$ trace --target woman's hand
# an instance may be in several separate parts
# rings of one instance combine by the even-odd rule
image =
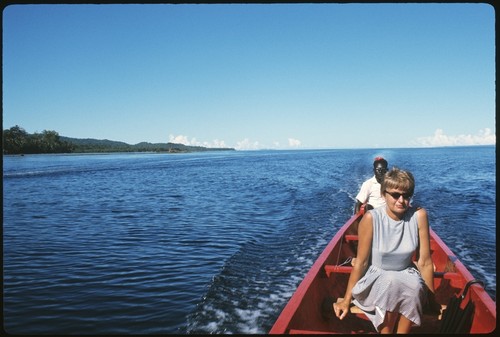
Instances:
[[[350,301],[346,301],[345,299],[341,301],[333,304],[333,308],[336,316],[341,320],[346,317],[350,309]]]

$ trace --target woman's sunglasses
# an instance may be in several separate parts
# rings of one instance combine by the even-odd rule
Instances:
[[[385,190],[385,193],[389,194],[393,198],[396,200],[399,200],[400,197],[403,196],[403,199],[408,200],[412,197],[412,194],[407,192],[408,193],[391,192],[387,192],[389,191]]]

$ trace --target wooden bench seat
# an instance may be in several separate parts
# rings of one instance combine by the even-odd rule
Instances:
[[[324,265],[324,271],[329,278],[332,273],[337,273],[350,274],[353,268],[352,265]],[[434,274],[434,278],[440,278],[450,280],[457,280],[461,279],[461,275],[457,273],[453,272],[441,272],[435,271]]]

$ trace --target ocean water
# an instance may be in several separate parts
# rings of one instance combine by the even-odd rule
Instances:
[[[3,324],[6,331],[13,334],[114,334],[267,333],[303,277],[335,233],[352,214],[355,197],[363,181],[372,175],[372,159],[381,154],[394,166],[410,170],[416,177],[416,191],[412,202],[427,208],[431,226],[475,276],[485,282],[487,291],[496,299],[496,203],[495,146],[454,148],[358,150],[244,151],[180,154],[28,155],[3,157]]]

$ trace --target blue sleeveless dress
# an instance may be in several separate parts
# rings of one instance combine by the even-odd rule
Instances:
[[[417,248],[419,241],[416,208],[411,208],[405,213],[405,217],[398,222],[387,216],[386,207],[380,207],[369,211],[373,217],[373,235],[371,255],[371,263],[363,277],[355,285],[352,291],[353,303],[365,312],[377,331],[383,322],[386,312],[398,312],[420,327],[424,301],[426,297],[427,287],[418,270],[412,260],[413,254]]]

